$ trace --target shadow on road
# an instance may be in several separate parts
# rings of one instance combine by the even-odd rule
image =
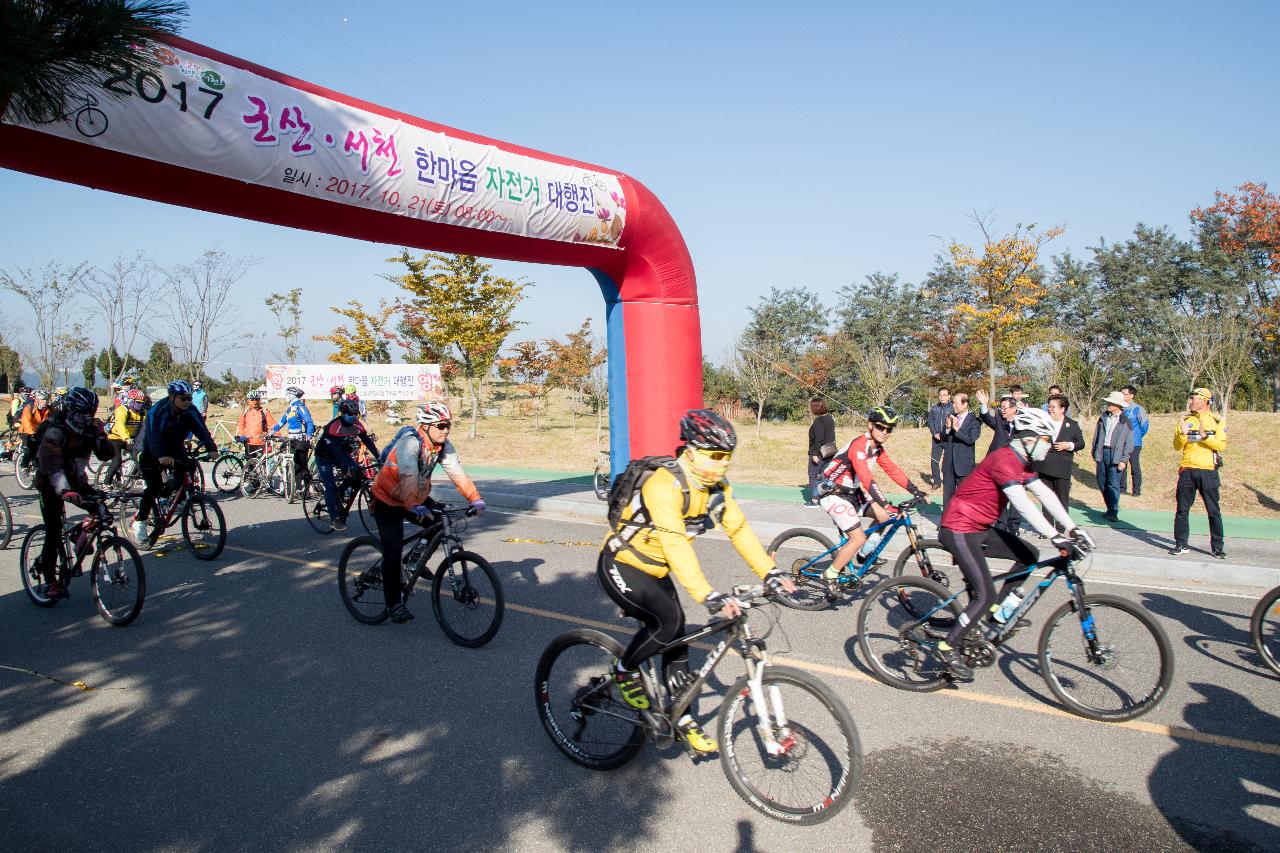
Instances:
[[[1143,592],[1142,604],[1153,613],[1182,623],[1190,633],[1183,638],[1187,646],[1213,660],[1241,671],[1274,681],[1280,681],[1263,663],[1253,646],[1248,629],[1248,616],[1212,608],[1190,605],[1168,595],[1152,592]],[[1244,621],[1245,628],[1238,627],[1223,617],[1228,617]],[[1215,648],[1218,644],[1225,646],[1226,650]]]

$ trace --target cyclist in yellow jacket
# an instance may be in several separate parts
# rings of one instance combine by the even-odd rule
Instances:
[[[1176,491],[1176,511],[1174,529],[1175,546],[1168,553],[1178,555],[1188,552],[1189,526],[1188,514],[1198,492],[1204,505],[1209,520],[1211,552],[1216,559],[1226,559],[1223,526],[1219,503],[1220,482],[1218,473],[1226,443],[1226,430],[1223,421],[1210,410],[1212,392],[1206,388],[1195,388],[1188,399],[1188,413],[1182,417],[1173,435],[1173,449],[1182,453]]]
[[[638,668],[642,662],[661,651],[667,681],[677,691],[690,680],[687,646],[663,647],[686,632],[684,614],[671,575],[675,577],[695,601],[729,619],[742,613],[738,602],[727,594],[714,591],[703,573],[690,540],[719,522],[733,545],[755,573],[771,585],[794,593],[795,582],[779,571],[751,529],[725,478],[737,436],[731,424],[716,412],[691,409],[680,422],[680,447],[673,462],[650,473],[623,512],[618,529],[610,531],[598,558],[597,577],[604,590],[626,615],[644,623],[615,665],[615,681],[626,703],[638,709],[648,709],[649,703]],[[703,733],[688,713],[676,723],[689,746],[697,752],[714,752],[719,748],[715,740]]]
[[[102,479],[101,483],[110,483],[114,481],[122,463],[125,454],[133,452],[133,443],[144,421],[144,393],[136,389],[131,389],[123,396],[121,404],[115,408],[111,428],[107,437],[114,450],[114,455]]]

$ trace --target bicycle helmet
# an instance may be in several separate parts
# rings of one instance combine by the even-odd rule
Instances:
[[[422,425],[429,425],[441,422],[452,421],[452,416],[449,407],[442,401],[434,401],[421,404],[417,409],[417,422]]]
[[[260,401],[262,396],[260,392],[256,391],[251,391],[246,394],[246,401]]]
[[[733,452],[737,443],[736,431],[729,421],[714,411],[703,409],[694,409],[687,412],[680,422],[679,431],[680,441],[686,445],[700,449]]]
[[[193,391],[192,385],[186,380],[179,379],[170,382],[167,387],[167,393],[171,396],[190,396]]]
[[[95,417],[99,403],[97,394],[89,389],[82,387],[73,387],[64,395],[63,404],[67,426],[76,432],[86,434],[92,431],[95,425]]]
[[[1020,408],[1014,417],[1013,422],[1014,436],[1045,436],[1052,439],[1056,434],[1057,426],[1046,412],[1037,408]]]
[[[357,395],[357,389],[354,384],[347,384],[343,390],[346,394],[351,395]]]
[[[358,400],[350,398],[345,398],[338,403],[338,410],[341,415],[359,416],[359,404]]]
[[[286,393],[291,395],[298,399],[304,397],[305,393],[302,389],[295,386],[291,386],[286,389]]]
[[[125,396],[125,404],[129,410],[139,414],[145,407],[145,396],[142,391],[135,389],[130,389]]]
[[[343,386],[334,385],[329,390],[329,394],[331,398],[337,396],[341,396],[344,392]]]
[[[47,402],[50,398],[50,392],[44,389],[39,389],[34,392],[33,397],[37,400],[43,400]]]
[[[887,406],[876,406],[867,412],[867,419],[869,424],[877,424],[887,426],[895,426],[900,417],[894,408]]]
[[[203,389],[203,383],[197,379],[193,384],[193,388],[197,390]]]

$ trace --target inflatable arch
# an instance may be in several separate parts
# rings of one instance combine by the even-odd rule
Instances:
[[[700,328],[693,265],[685,243],[667,210],[645,186],[621,173],[460,131],[336,93],[180,38],[146,47],[161,63],[154,72],[119,68],[99,82],[104,92],[86,95],[66,121],[35,127],[0,121],[0,166],[50,178],[231,216],[413,248],[520,261],[586,267],[594,276],[606,300],[611,451],[615,473],[629,458],[672,451],[678,416],[702,401]]]

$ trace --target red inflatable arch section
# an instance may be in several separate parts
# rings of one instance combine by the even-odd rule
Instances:
[[[406,124],[546,162],[587,169],[617,178],[626,200],[626,224],[616,248],[537,238],[428,221],[345,205],[275,187],[259,185],[130,154],[12,124],[0,124],[0,166],[89,187],[237,217],[388,244],[507,260],[585,267],[593,273],[606,301],[611,447],[615,473],[630,457],[671,452],[676,442],[676,423],[685,409],[702,405],[700,328],[694,269],[686,244],[668,211],[647,187],[622,173],[454,129],[349,97],[183,39],[166,39],[174,48],[342,104]]]

